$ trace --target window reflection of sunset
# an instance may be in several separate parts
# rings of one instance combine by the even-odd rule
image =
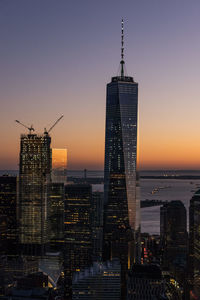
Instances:
[[[65,168],[66,170],[67,166],[67,149],[59,149],[53,148],[52,151],[52,166],[53,170],[55,168]]]

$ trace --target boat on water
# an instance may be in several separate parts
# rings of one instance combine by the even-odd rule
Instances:
[[[161,190],[169,188],[171,188],[171,186],[160,186],[162,187],[157,187],[153,188],[153,191],[152,189],[151,194],[154,194],[160,191]]]

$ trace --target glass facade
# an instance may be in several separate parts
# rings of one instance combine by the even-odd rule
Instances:
[[[66,292],[66,296],[71,297],[72,277],[74,272],[79,271],[86,267],[90,266],[92,262],[92,245],[93,247],[92,238],[92,215],[93,211],[92,196],[92,189],[90,185],[86,184],[68,184],[65,186],[64,217],[64,235],[65,241],[64,262],[65,282]]]
[[[66,171],[67,167],[67,149],[59,149],[53,148],[52,151],[52,181],[55,182],[61,183],[64,182],[65,184],[67,177]]]
[[[48,205],[48,229],[49,235],[48,233],[50,244],[50,249],[54,251],[60,251],[63,249],[64,241],[64,184],[62,183],[50,183],[48,186],[48,198],[49,196]]]
[[[160,232],[162,255],[162,266],[170,271],[170,274],[174,276],[176,280],[180,282],[178,275],[178,270],[181,265],[181,269],[186,268],[186,261],[188,244],[187,223],[187,218],[186,209],[183,203],[179,200],[175,200],[163,205],[160,209]]]
[[[113,77],[111,82],[107,86],[106,121],[105,154],[104,189],[105,204],[104,215],[104,259],[109,259],[115,257],[119,257],[122,268],[122,280],[131,264],[137,259],[137,237],[140,230],[140,204],[139,202],[136,173],[137,168],[136,164],[137,158],[137,123],[138,101],[138,84],[134,81],[132,77],[119,76]]]
[[[20,242],[23,254],[37,255],[37,254],[41,255],[44,251],[44,247],[47,242],[47,190],[47,185],[50,180],[51,168],[51,151],[50,147],[51,139],[49,135],[43,135],[30,134],[26,135],[21,135],[20,162],[19,187],[19,214],[20,236]]]

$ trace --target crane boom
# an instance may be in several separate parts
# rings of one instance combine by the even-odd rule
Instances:
[[[31,134],[31,131],[35,131],[35,130],[31,124],[31,127],[29,127],[25,125],[18,120],[15,120],[15,122],[16,122],[29,130],[29,134]]]
[[[44,134],[49,134],[49,133],[55,126],[64,116],[63,114],[60,118],[58,118],[56,122],[52,125],[48,131],[45,129]]]

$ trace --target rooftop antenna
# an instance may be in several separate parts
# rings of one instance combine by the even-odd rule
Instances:
[[[32,133],[31,132],[36,130],[34,129],[32,124],[31,127],[29,127],[25,125],[18,120],[15,120],[15,122],[16,122],[29,130],[29,134],[31,135]]]
[[[63,117],[65,115],[63,115],[58,119],[57,120],[53,125],[52,125],[48,131],[46,130],[48,129],[44,128],[44,134],[46,135],[50,134],[49,133],[55,126]]]
[[[121,62],[120,60],[121,68],[121,77],[124,77],[124,63],[125,65],[124,58],[124,22],[122,17],[121,26]]]

